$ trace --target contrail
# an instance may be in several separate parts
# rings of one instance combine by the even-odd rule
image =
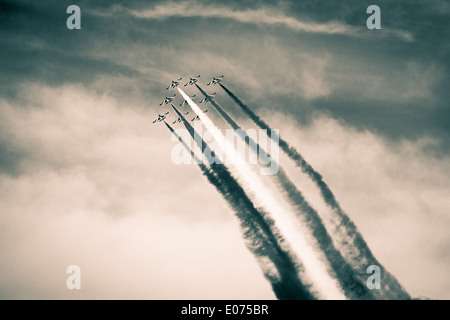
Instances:
[[[368,276],[366,272],[368,266],[373,265],[379,266],[381,270],[381,281],[382,289],[372,291],[375,297],[381,299],[410,299],[409,295],[395,278],[389,273],[384,268],[373,255],[370,249],[360,233],[357,230],[355,225],[341,208],[334,195],[319,173],[308,163],[298,151],[279,136],[274,136],[269,125],[256,114],[225,86],[219,83],[221,87],[248,116],[262,129],[267,130],[268,136],[278,141],[281,148],[295,164],[305,172],[318,187],[325,202],[331,209],[330,215],[326,215],[322,213],[321,217],[327,229],[330,233],[335,246],[340,250],[343,257],[353,268],[361,281],[365,281]]]
[[[316,240],[316,244],[325,254],[333,269],[336,273],[338,279],[347,297],[354,299],[372,299],[374,298],[370,291],[367,287],[365,281],[361,282],[355,275],[352,269],[343,258],[339,251],[334,248],[333,243],[319,216],[315,210],[310,206],[301,193],[288,177],[282,167],[277,165],[279,169],[273,176],[277,184],[289,199],[290,204],[296,208],[298,213],[302,215],[300,218],[309,226]],[[235,134],[241,138],[247,145],[251,151],[265,159],[271,158],[267,151],[263,148],[249,136],[245,132],[229,114],[214,100],[208,100],[212,105],[234,130]],[[195,84],[199,91],[207,98],[206,93],[199,85]],[[276,161],[272,158],[271,161]]]
[[[242,188],[223,165],[211,164],[216,169],[210,168],[200,162],[196,161],[202,172],[222,195],[233,210],[239,219],[246,245],[258,260],[267,279],[271,282],[274,292],[278,299],[295,299],[310,300],[314,298],[298,277],[298,273],[294,264],[287,254],[280,248],[275,237],[259,212],[247,196]],[[195,160],[195,153],[173,129],[172,127],[165,122],[168,128],[182,144]],[[175,110],[183,120],[183,121],[194,139],[195,131],[174,106]],[[278,272],[278,276],[273,274],[273,270],[264,262],[268,261],[272,262]],[[203,151],[207,144],[203,142]]]
[[[236,153],[233,147],[225,138],[220,131],[195,103],[186,95],[182,89],[178,88],[179,91],[220,146],[229,159],[238,159],[233,167],[244,185],[248,186],[252,192],[258,205],[264,208],[271,216],[287,243],[295,252],[296,256],[304,266],[304,270],[301,270],[302,278],[307,285],[311,286],[312,293],[319,298],[330,299],[344,299],[346,298],[337,280],[330,274],[330,270],[326,262],[319,258],[321,254],[313,250],[304,234],[300,232],[296,226],[296,220],[289,217],[289,213],[284,210],[279,202],[261,181],[257,175],[255,175],[242,158],[239,153]]]

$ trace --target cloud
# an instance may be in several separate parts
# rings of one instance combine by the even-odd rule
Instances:
[[[332,91],[339,95],[344,95],[356,100],[371,101],[385,101],[391,104],[398,103],[412,103],[418,101],[431,101],[435,100],[433,88],[444,78],[444,74],[436,64],[432,63],[425,63],[415,60],[408,60],[402,61],[400,66],[393,67],[387,66],[381,66],[376,63],[372,65],[355,63],[351,65],[345,64],[341,61],[342,57],[337,57],[330,63],[329,74],[329,82]]]
[[[265,7],[257,9],[235,10],[228,7],[221,7],[209,5],[202,5],[195,2],[184,1],[186,2],[171,2],[159,5],[155,5],[152,9],[136,10],[130,10],[131,14],[136,17],[146,19],[153,19],[162,20],[175,17],[190,17],[211,18],[230,19],[241,23],[258,25],[259,26],[268,26],[283,27],[295,32],[317,33],[322,34],[336,35],[359,36],[363,33],[364,28],[352,26],[338,21],[332,21],[324,23],[318,23],[311,21],[303,21],[291,16],[289,16],[280,11]],[[413,37],[409,32],[397,30],[391,30],[386,33],[405,41],[412,41]]]
[[[242,23],[247,23],[259,25],[265,25],[282,26],[294,31],[333,34],[352,34],[356,32],[352,27],[336,22],[332,22],[324,24],[320,24],[311,22],[304,22],[275,11],[263,8],[254,10],[248,9],[243,11],[235,10],[225,7],[204,6],[187,2],[179,3],[168,3],[161,5],[156,5],[153,9],[139,10],[131,10],[131,13],[136,17],[148,19],[165,19],[173,17],[194,17],[215,18],[232,19]]]
[[[200,68],[208,70],[216,70],[217,74],[224,73],[226,83],[232,83],[245,89],[249,96],[260,96],[263,91],[265,96],[286,95],[294,95],[309,100],[325,97],[332,93],[327,77],[329,65],[332,60],[328,54],[320,54],[314,55],[297,48],[286,47],[282,41],[267,35],[260,43],[248,42],[226,54],[217,51],[216,42],[210,41],[211,50],[205,50],[201,52],[187,51],[183,56],[174,58],[176,64],[182,68],[183,63],[197,59],[202,62]],[[252,53],[257,50],[261,51],[257,56]],[[214,90],[210,87],[203,86],[208,90]],[[207,82],[207,78],[200,81]],[[265,63],[272,60],[274,63]]]

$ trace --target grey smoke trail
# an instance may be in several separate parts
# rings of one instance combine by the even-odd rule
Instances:
[[[307,162],[299,152],[279,136],[273,137],[271,127],[257,115],[225,86],[219,83],[221,87],[246,114],[262,129],[266,129],[270,138],[276,138],[279,142],[281,148],[295,164],[305,172],[318,187],[325,202],[332,209],[330,217],[321,217],[328,222],[327,228],[331,234],[336,247],[340,250],[344,258],[352,267],[361,281],[364,281],[368,276],[366,272],[368,266],[373,265],[379,266],[381,270],[381,289],[372,291],[376,299],[409,299],[411,298],[396,279],[380,264],[373,254],[354,224],[347,215],[341,208],[334,195],[319,173]]]
[[[320,218],[316,211],[309,205],[302,194],[294,184],[288,177],[282,167],[278,166],[279,170],[273,177],[281,190],[285,193],[289,200],[290,204],[294,206],[301,217],[308,225],[316,241],[316,245],[324,252],[344,291],[347,297],[351,299],[372,299],[374,298],[370,291],[367,287],[365,281],[361,282],[355,275],[352,269],[343,258],[340,252],[336,250],[331,239]],[[214,100],[208,100],[212,105],[234,130],[237,135],[245,142],[254,153],[258,154],[264,159],[270,158],[266,151],[248,135],[244,131],[230,115]],[[206,93],[199,85],[195,84],[199,91],[207,98]]]
[[[218,165],[212,162],[210,168],[199,161],[196,161],[202,172],[222,195],[238,217],[246,244],[248,248],[254,255],[257,259],[266,277],[271,283],[274,292],[278,299],[294,299],[309,300],[313,299],[307,288],[300,280],[295,265],[288,255],[279,247],[278,242],[267,223],[262,216],[265,215],[257,210],[242,188],[231,175],[224,165]],[[165,122],[166,125],[169,129],[182,144],[195,160],[195,155],[193,151],[173,129],[172,127]],[[175,107],[173,107],[182,120],[194,140],[197,134],[194,129]],[[278,276],[271,274],[273,273],[267,265],[266,261],[270,261],[275,267],[278,273]],[[207,144],[202,140],[201,148],[203,153],[207,147],[208,148]]]

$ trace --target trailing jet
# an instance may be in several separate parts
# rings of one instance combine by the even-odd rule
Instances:
[[[198,102],[200,103],[209,101],[213,100],[216,94],[216,92],[213,93],[204,98],[200,101]]]
[[[185,99],[179,106],[182,107],[180,106],[188,105],[188,103]],[[190,97],[193,102],[195,97],[196,97],[195,93],[194,95],[190,96]]]
[[[185,86],[192,85],[196,83],[200,77],[200,75],[196,76],[198,77],[191,78],[191,76],[189,82],[184,85]]]
[[[200,119],[198,115],[197,116],[191,119],[191,121],[201,120]],[[202,111],[204,112],[202,113],[207,113],[208,111],[208,109],[206,109]]]
[[[180,117],[174,121],[173,124],[178,123],[182,122],[181,121],[181,117]],[[189,114],[189,112],[187,112],[182,115],[185,116]]]
[[[170,103],[175,97],[177,95],[175,94],[172,96],[168,97],[166,96],[164,100],[160,103],[160,106]]]
[[[224,77],[223,74],[222,76],[215,78],[217,77],[213,77],[212,82],[211,80],[208,84],[207,82],[207,85],[216,84],[220,82]]]
[[[158,118],[153,121],[153,123],[161,122],[161,121],[165,120],[165,119],[169,113],[170,112],[167,112],[162,115],[158,114]]]
[[[183,79],[181,78],[180,78],[175,81],[172,80],[172,83],[166,88],[167,90],[172,88],[176,88],[180,83],[180,81]]]

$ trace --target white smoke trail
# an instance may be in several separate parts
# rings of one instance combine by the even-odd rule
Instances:
[[[189,97],[182,89],[177,88],[185,100],[186,100],[216,141],[218,146],[224,151],[226,156],[232,159],[237,159],[234,164],[238,176],[252,190],[257,204],[267,209],[270,213],[278,228],[306,269],[302,271],[304,282],[311,286],[312,290],[319,298],[328,299],[346,299],[338,282],[328,273],[326,265],[319,259],[303,234],[295,226],[295,219],[289,219],[288,213],[284,211],[281,204],[275,199],[270,191],[254,173],[242,157],[226,139],[220,131],[209,118]]]

